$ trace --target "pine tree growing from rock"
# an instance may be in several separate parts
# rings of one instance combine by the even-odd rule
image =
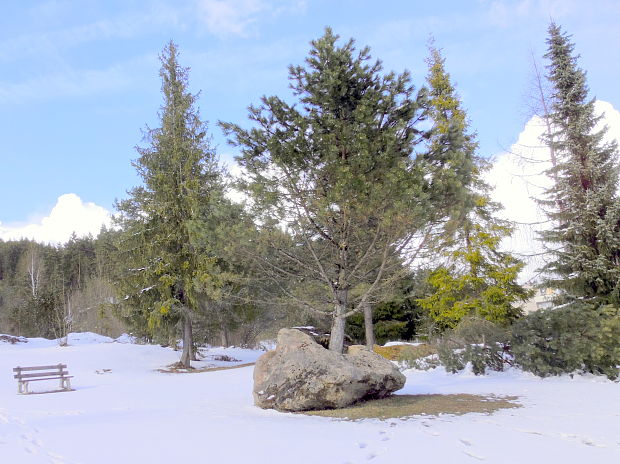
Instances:
[[[289,104],[277,97],[264,97],[259,107],[251,107],[250,116],[255,128],[247,130],[233,124],[222,124],[234,144],[241,148],[240,162],[247,174],[246,191],[251,195],[267,251],[257,258],[272,257],[262,261],[266,276],[280,287],[291,306],[329,316],[331,320],[330,350],[342,351],[345,320],[391,289],[406,270],[407,250],[415,243],[424,243],[421,238],[439,207],[432,189],[433,172],[427,167],[431,161],[420,156],[424,132],[421,127],[426,112],[424,93],[415,92],[408,74],[382,74],[381,63],[372,61],[367,48],[357,51],[352,40],[337,46],[338,37],[329,28],[323,37],[315,41],[304,66],[290,67],[290,80],[297,104]]]

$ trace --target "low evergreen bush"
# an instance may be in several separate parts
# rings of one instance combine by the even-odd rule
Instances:
[[[605,375],[612,380],[618,378],[620,363],[620,308],[612,306],[604,306],[596,309],[575,305],[568,307],[536,311],[522,318],[512,326],[512,351],[515,361],[522,369],[543,377],[575,372],[585,372]]]
[[[439,361],[448,372],[456,373],[463,369],[470,363],[473,372],[477,375],[485,374],[486,370],[502,371],[507,363],[511,363],[508,353],[510,335],[506,329],[487,320],[477,317],[469,317],[462,320],[454,330],[447,331],[438,343],[437,349]]]

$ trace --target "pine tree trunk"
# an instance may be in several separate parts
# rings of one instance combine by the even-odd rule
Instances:
[[[229,345],[229,337],[228,330],[226,326],[222,324],[220,333],[221,335],[221,342],[223,347],[228,347]]]
[[[345,323],[344,312],[345,311],[341,310],[334,313],[332,321],[330,337],[329,346],[329,351],[334,351],[338,353],[342,353],[344,346],[344,333]]]
[[[365,335],[366,345],[371,351],[375,344],[375,340],[373,318],[373,314],[371,305],[367,301],[363,304],[363,308],[365,331]]]
[[[188,314],[183,314],[183,349],[180,361],[180,364],[184,367],[188,368],[192,366],[190,361],[194,358],[193,353],[193,338],[191,318]]]
[[[338,301],[335,306],[332,321],[329,345],[329,350],[341,353],[343,352],[344,344],[345,318],[347,295],[348,297],[346,290],[339,290],[336,295]]]

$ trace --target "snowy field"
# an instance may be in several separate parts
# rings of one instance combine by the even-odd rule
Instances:
[[[180,354],[167,348],[122,343],[94,334],[72,334],[69,347],[59,347],[52,341],[37,339],[14,345],[0,342],[0,463],[81,463],[85,464],[219,463],[291,464],[300,463],[466,463],[470,462],[511,463],[620,463],[620,384],[597,377],[553,378],[543,380],[516,370],[477,378],[471,374],[451,375],[440,369],[432,371],[406,371],[407,383],[401,393],[471,393],[519,396],[523,408],[503,410],[492,415],[472,414],[461,416],[421,416],[403,420],[366,420],[358,422],[280,413],[252,406],[252,367],[190,374],[161,373],[156,370],[177,361]],[[18,395],[12,367],[52,364],[67,363],[75,392]],[[232,348],[216,348],[205,351],[206,359],[198,365],[232,365],[212,358],[224,354],[246,363],[255,361],[262,352]],[[56,381],[32,382],[31,392],[56,388]]]

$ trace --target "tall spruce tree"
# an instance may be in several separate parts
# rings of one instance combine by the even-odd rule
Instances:
[[[116,204],[119,211],[118,223],[122,228],[119,245],[126,272],[120,275],[121,301],[128,315],[140,324],[146,324],[151,333],[160,328],[180,323],[182,327],[183,349],[180,363],[188,368],[193,355],[192,317],[201,307],[201,298],[210,293],[216,294],[223,277],[218,265],[218,259],[210,248],[206,233],[211,226],[213,206],[222,197],[223,189],[221,175],[207,132],[206,122],[201,121],[196,105],[197,97],[188,90],[188,69],[179,66],[177,46],[171,41],[164,49],[160,57],[162,64],[160,72],[164,102],[159,113],[160,127],[146,130],[147,147],[137,147],[139,158],[133,163],[144,184],[129,191],[129,198]]]
[[[304,66],[290,66],[290,83],[299,103],[291,105],[276,97],[264,97],[260,106],[250,108],[250,117],[256,128],[246,130],[229,122],[221,124],[242,152],[238,160],[248,174],[247,191],[251,194],[267,251],[258,256],[265,273],[280,287],[291,305],[331,317],[330,350],[341,351],[343,347],[345,319],[390,290],[406,268],[405,252],[425,230],[437,205],[432,204],[426,160],[417,156],[416,149],[421,146],[422,131],[419,124],[425,117],[425,93],[415,92],[408,73],[382,75],[380,62],[372,62],[367,47],[357,52],[353,39],[338,47],[338,37],[328,28],[323,37],[312,42],[312,48]]]
[[[554,182],[542,203],[553,225],[552,229],[541,233],[552,259],[544,268],[548,276],[547,285],[561,290],[560,300],[568,303],[583,302],[598,306],[602,304],[620,304],[620,202],[617,195],[619,168],[617,142],[605,142],[606,127],[598,131],[596,126],[603,116],[595,114],[595,100],[589,98],[585,72],[579,69],[571,38],[552,22],[547,40],[548,78],[553,88],[551,99],[551,133],[546,133],[546,142],[556,155],[557,165],[549,170]]]
[[[518,304],[528,298],[529,292],[517,283],[517,277],[524,264],[508,253],[499,250],[501,239],[511,234],[510,224],[495,216],[501,205],[491,201],[489,193],[490,188],[481,176],[489,164],[476,154],[477,146],[475,134],[470,132],[466,114],[445,67],[445,61],[439,50],[431,44],[428,62],[429,115],[434,125],[430,133],[429,157],[435,161],[431,165],[436,171],[436,195],[442,195],[450,207],[444,210],[445,216],[440,224],[442,231],[436,243],[439,251],[445,256],[445,264],[435,269],[429,276],[428,281],[433,290],[427,297],[418,300],[419,304],[426,309],[441,328],[455,327],[467,315],[476,315],[497,323],[507,324],[520,315]]]

